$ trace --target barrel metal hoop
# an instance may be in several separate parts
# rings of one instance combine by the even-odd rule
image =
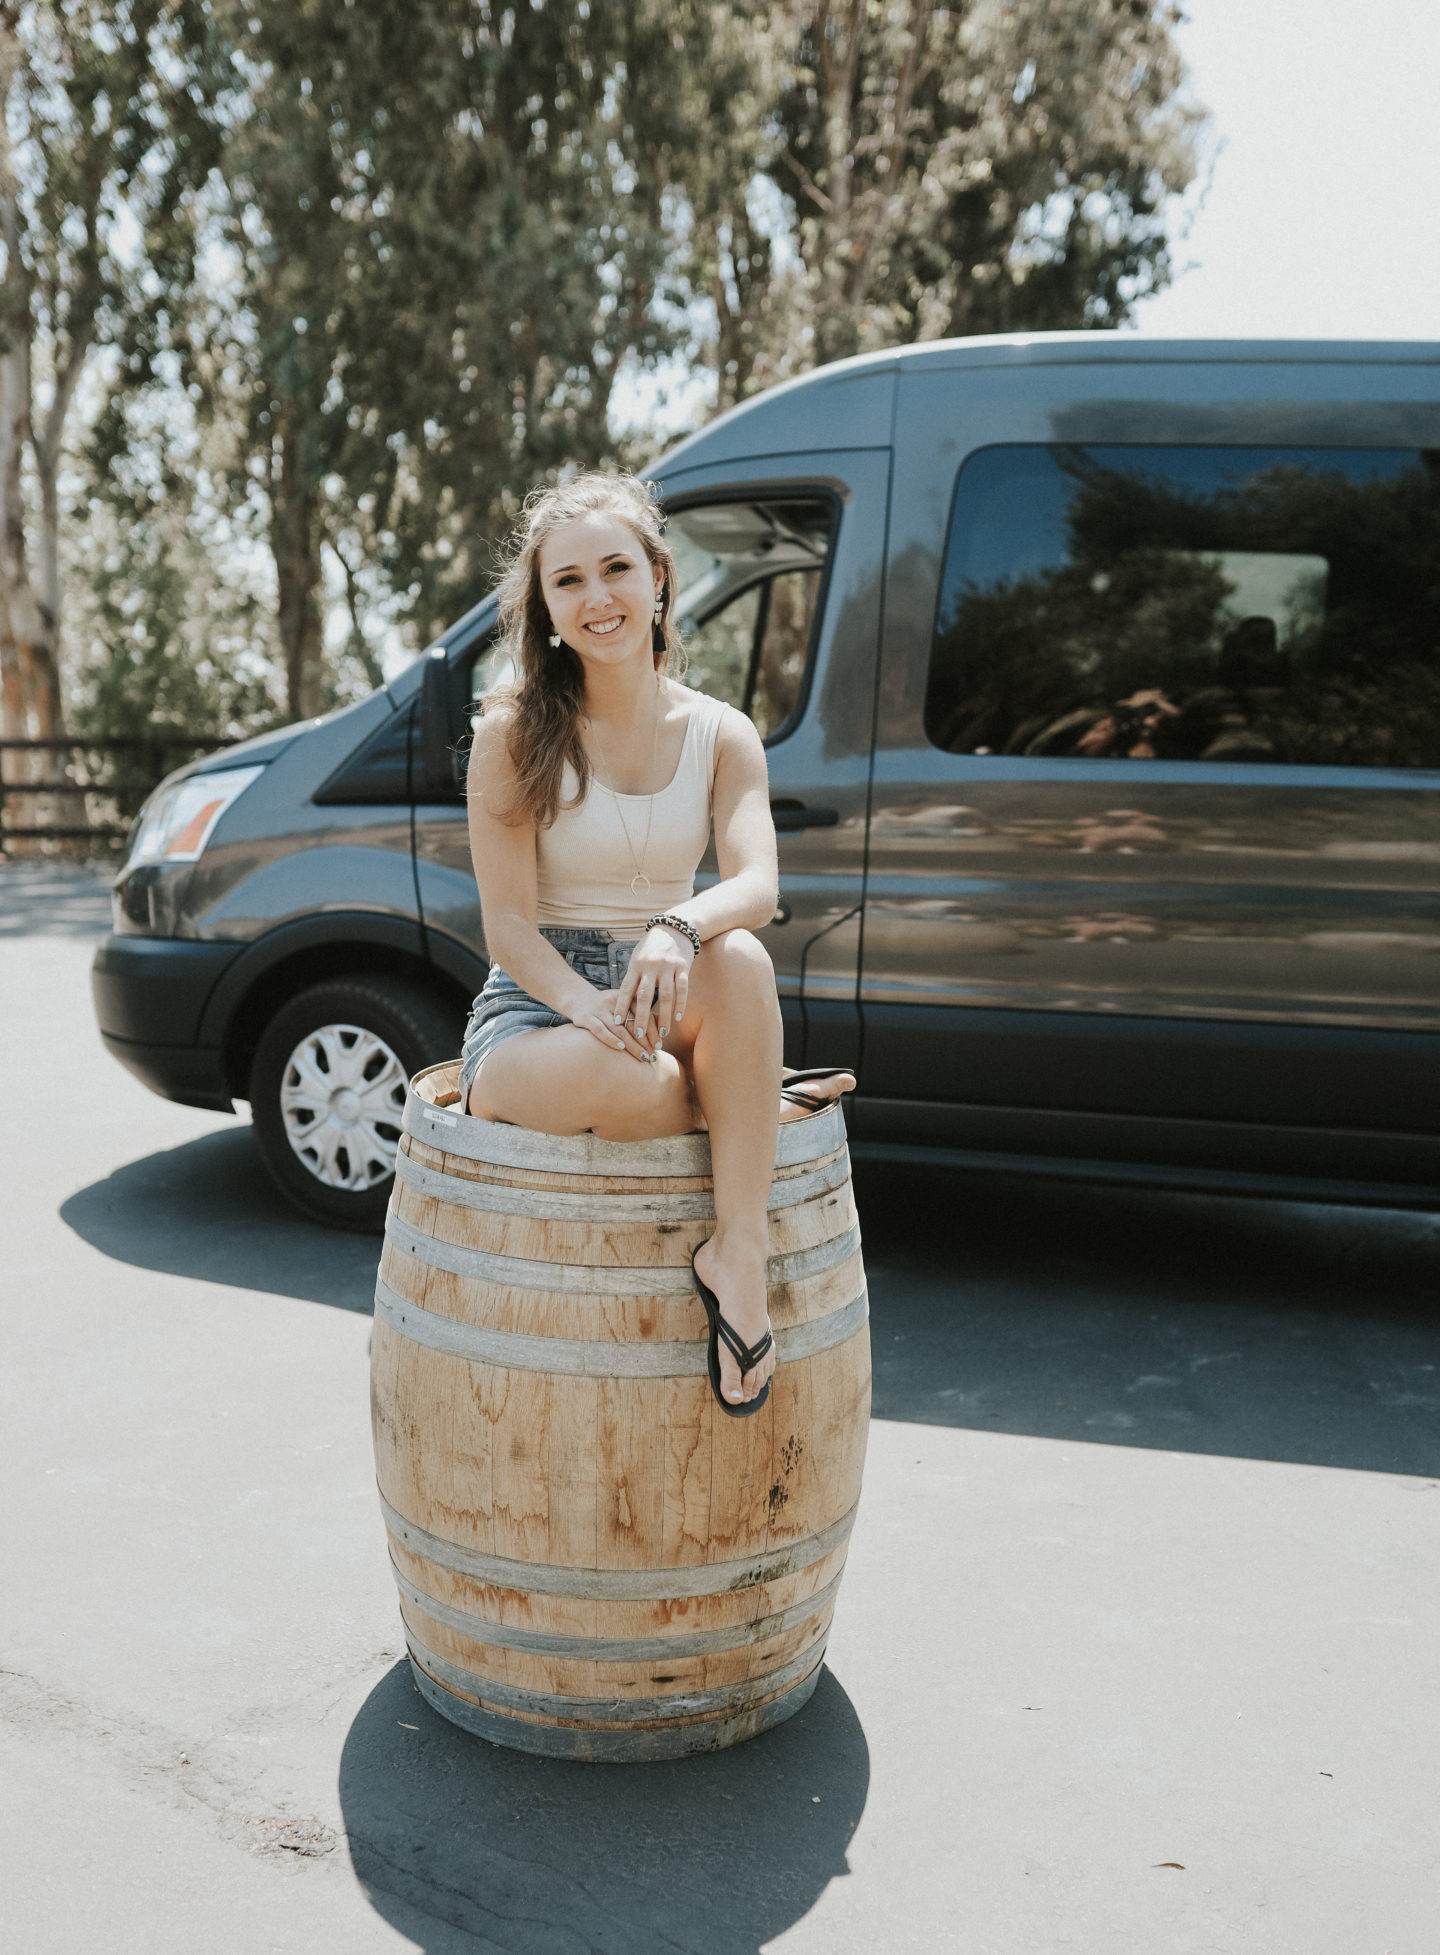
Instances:
[[[516,1713],[581,1720],[602,1725],[648,1724],[658,1719],[690,1717],[737,1711],[800,1680],[824,1658],[824,1643],[810,1646],[781,1665],[728,1686],[670,1696],[635,1698],[586,1698],[529,1690],[496,1682],[469,1671],[430,1651],[408,1627],[406,1637],[411,1656],[438,1682],[480,1698],[483,1704]]]
[[[495,1330],[432,1311],[401,1298],[383,1278],[376,1279],[375,1313],[401,1336],[456,1358],[506,1369],[591,1378],[703,1376],[708,1368],[706,1339],[636,1341],[571,1339]],[[863,1288],[843,1307],[775,1332],[777,1366],[796,1362],[845,1342],[862,1328],[868,1319],[868,1291]]]
[[[419,1193],[464,1208],[549,1220],[611,1224],[619,1222],[714,1220],[716,1214],[712,1192],[592,1193],[528,1188],[518,1184],[475,1181],[426,1166],[401,1149],[396,1159],[396,1178]],[[774,1214],[844,1185],[851,1175],[848,1156],[843,1152],[826,1167],[772,1183],[767,1211]]]
[[[636,1142],[609,1142],[589,1133],[563,1138],[434,1106],[420,1097],[411,1082],[402,1123],[404,1131],[440,1151],[501,1166],[572,1175],[620,1176],[641,1178],[710,1176],[711,1162],[708,1134],[700,1133]],[[775,1166],[794,1166],[832,1152],[845,1142],[844,1117],[837,1103],[817,1114],[779,1124]]]
[[[406,1601],[442,1625],[485,1645],[566,1660],[618,1663],[643,1663],[719,1653],[763,1642],[823,1612],[833,1604],[843,1577],[843,1569],[813,1595],[781,1611],[735,1625],[663,1636],[621,1639],[551,1634],[485,1619],[432,1597],[412,1583],[391,1560],[398,1591]]]
[[[798,1713],[814,1694],[822,1673],[820,1663],[797,1685],[764,1704],[726,1718],[686,1721],[639,1730],[616,1727],[596,1729],[523,1720],[486,1710],[438,1684],[411,1655],[411,1672],[417,1688],[429,1706],[456,1726],[493,1743],[545,1757],[618,1764],[645,1763],[710,1753],[770,1730]]]
[[[544,1293],[650,1297],[696,1294],[690,1264],[659,1266],[611,1266],[550,1262],[502,1255],[449,1243],[418,1229],[392,1212],[385,1219],[385,1236],[403,1252],[428,1267],[505,1288]],[[810,1248],[770,1257],[765,1268],[768,1286],[793,1283],[835,1268],[857,1252],[861,1244],[858,1224],[843,1233]]]
[[[380,1492],[382,1515],[391,1534],[411,1552],[467,1579],[520,1592],[612,1601],[668,1601],[731,1593],[772,1582],[804,1570],[847,1543],[859,1503],[819,1532],[748,1558],[719,1563],[639,1569],[597,1569],[520,1561],[481,1552],[436,1536],[401,1516]]]

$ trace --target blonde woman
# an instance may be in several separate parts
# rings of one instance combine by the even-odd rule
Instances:
[[[678,684],[667,672],[677,648],[675,569],[650,492],[635,478],[589,475],[530,498],[500,594],[500,624],[519,679],[488,698],[471,753],[468,786],[470,840],[492,968],[466,1030],[459,1087],[469,1113],[563,1136],[584,1131],[623,1142],[709,1129],[717,1229],[694,1255],[695,1284],[709,1321],[709,1369],[717,1400],[731,1416],[749,1416],[764,1402],[776,1360],[767,1315],[767,1204],[779,1120],[818,1108],[856,1084],[850,1073],[789,1074],[782,1087],[781,1022],[772,964],[754,932],[770,921],[777,902],[777,858],[762,741],[742,713]],[[713,826],[721,880],[697,896],[693,879]]]

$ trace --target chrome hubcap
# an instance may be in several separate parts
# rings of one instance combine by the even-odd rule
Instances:
[[[331,1024],[307,1034],[290,1055],[281,1078],[280,1105],[286,1134],[293,1152],[311,1174],[325,1186],[348,1191],[365,1190],[393,1174],[406,1094],[406,1074],[395,1052],[374,1032],[355,1025]]]

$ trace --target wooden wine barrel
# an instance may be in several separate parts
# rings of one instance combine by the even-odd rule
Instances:
[[[768,1403],[750,1419],[729,1419],[714,1402],[706,1374],[705,1314],[691,1281],[690,1252],[715,1229],[706,1136],[632,1143],[548,1136],[435,1105],[454,1088],[453,1064],[419,1074],[409,1093],[377,1289],[372,1355],[372,1410],[378,1481],[415,1680],[428,1701],[455,1723],[501,1744],[558,1756],[606,1761],[658,1759],[732,1745],[780,1722],[805,1704],[817,1681],[861,1484],[869,1411],[867,1299],[842,1116],[838,1107],[781,1125],[770,1205],[770,1307],[779,1361]]]

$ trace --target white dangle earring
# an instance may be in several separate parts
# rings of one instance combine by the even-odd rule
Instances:
[[[561,643],[561,636],[558,632],[553,634],[549,638],[549,643],[552,648],[558,648]]]

